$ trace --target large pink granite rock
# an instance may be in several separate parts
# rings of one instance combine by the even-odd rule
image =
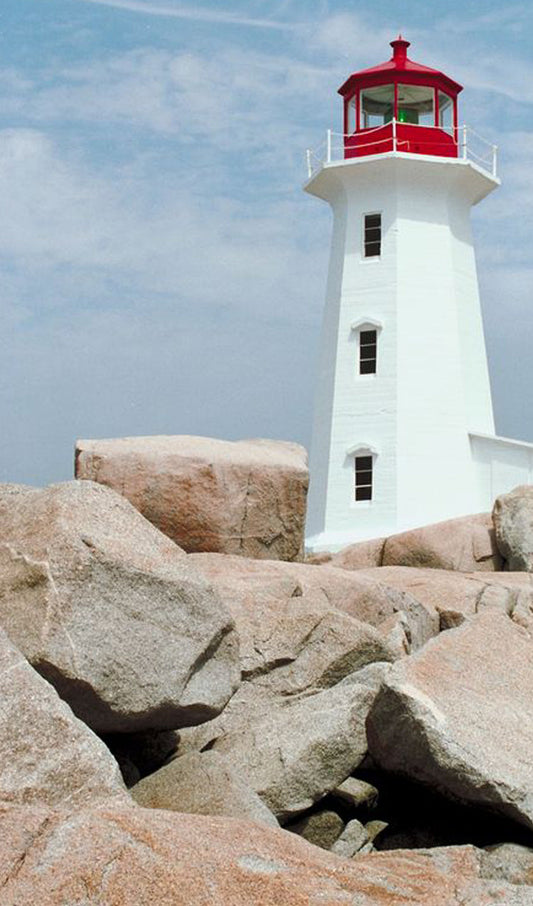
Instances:
[[[266,559],[297,560],[302,558],[308,481],[307,457],[304,448],[296,444],[269,440],[226,441],[202,437],[168,436],[78,441],[76,451],[76,478],[94,480],[123,494],[144,516],[188,552],[212,551]]]
[[[179,754],[211,750],[223,755],[237,772],[255,791],[280,820],[302,813],[345,780],[361,763],[367,754],[366,717],[390,664],[381,662],[370,664],[330,687],[311,694],[283,696],[254,681],[243,682],[222,713],[211,722],[180,731]]]
[[[358,571],[357,576],[378,582],[408,594],[431,612],[437,612],[442,629],[453,628],[485,608],[492,608],[505,613],[518,623],[527,627],[533,626],[533,576],[523,572],[483,572],[465,573],[449,570],[395,566],[385,566]]]
[[[317,568],[303,564],[262,561],[217,554],[189,555],[195,566],[211,581],[234,618],[239,637],[243,678],[251,679],[285,696],[333,685],[345,676],[373,661],[392,661],[396,656],[379,631],[382,609],[389,615],[403,598],[393,590],[390,595],[377,583],[365,582],[339,571]],[[365,616],[377,623],[378,628],[347,613],[351,605],[356,612],[358,603]]]
[[[355,543],[330,556],[330,565],[348,570],[356,570],[381,566],[386,538],[378,538],[376,539]]]
[[[281,704],[271,699],[257,700],[255,714],[253,707],[243,712],[244,721],[217,737],[213,744],[213,750],[226,757],[238,772],[257,793],[278,819],[283,820],[304,811],[347,778],[360,765],[367,753],[366,717],[374,700],[388,664],[373,665],[316,694],[291,698]],[[364,675],[365,671],[376,674],[369,682]]]
[[[391,653],[380,646],[370,626],[380,632],[386,621],[400,612],[405,614],[413,650],[439,632],[439,618],[436,609],[427,608],[410,595],[380,580],[379,570],[371,575],[324,566],[318,567],[309,564],[263,561],[217,554],[197,554],[189,556],[192,562],[213,584],[235,619],[240,636],[243,672],[248,676],[278,668],[278,673],[300,672],[305,660],[317,682],[321,676],[320,660],[325,667],[345,657],[343,668],[347,673],[372,660],[391,660]],[[354,622],[370,624],[365,630]],[[334,671],[329,672],[333,682]]]
[[[138,804],[146,808],[165,809],[194,814],[227,816],[255,821],[273,827],[279,827],[277,820],[258,795],[247,783],[230,761],[214,751],[189,753],[174,759],[137,783],[131,790],[131,795]]]
[[[75,906],[215,906],[380,906],[531,906],[531,888],[482,877],[482,853],[468,845],[424,851],[398,851],[342,858],[311,845],[294,834],[235,819],[189,815],[140,808],[88,809],[74,813],[27,807],[0,811],[0,879],[2,906]]]
[[[492,521],[490,514],[476,514],[433,524],[392,536],[386,539],[382,554],[381,565],[397,565],[455,570],[465,572],[501,570],[503,562],[497,546]]]
[[[417,653],[394,664],[387,673],[367,719],[368,745],[373,759],[384,769],[427,784],[457,799],[496,811],[533,829],[533,765],[530,754],[533,749],[533,640],[529,633],[500,612],[487,609],[458,628],[442,633]]]
[[[147,521],[120,494],[94,483],[74,481],[39,490],[0,493],[0,624],[35,668],[52,683],[80,718],[98,732],[130,732],[148,729],[171,729],[213,718],[223,707],[240,681],[238,639],[230,615],[208,581],[196,570],[183,551]]]
[[[104,801],[114,797],[125,800],[129,799],[117,764],[107,748],[91,731],[88,727],[76,718],[66,703],[61,701],[53,687],[38,675],[0,629],[0,802],[15,804],[34,804],[63,805],[73,808],[99,800]]]

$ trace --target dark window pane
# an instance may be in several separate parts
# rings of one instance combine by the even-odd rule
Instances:
[[[365,257],[371,257],[380,255],[381,249],[381,214],[370,214],[364,216],[364,235]]]
[[[375,344],[377,340],[377,333],[374,329],[369,331],[361,331],[360,335],[360,339],[361,345],[374,343]]]
[[[360,360],[360,369],[359,374],[376,374],[376,358],[366,360]]]
[[[369,359],[377,357],[377,348],[376,344],[365,345],[360,347],[360,359]]]
[[[372,456],[360,456],[355,458],[355,500],[372,500],[372,486],[373,460]]]

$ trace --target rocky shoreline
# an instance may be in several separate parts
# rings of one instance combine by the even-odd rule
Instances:
[[[497,499],[492,514],[477,514],[303,560],[307,478],[305,451],[297,445],[266,441],[231,442],[181,437],[79,442],[75,480],[43,489],[0,485],[0,669],[3,693],[0,711],[0,906],[38,903],[47,906],[208,906],[305,906],[472,906],[524,906],[533,901],[533,487],[521,487]]]

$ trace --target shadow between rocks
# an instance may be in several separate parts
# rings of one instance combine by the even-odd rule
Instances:
[[[379,850],[389,850],[401,848],[418,848],[470,844],[479,847],[485,847],[503,842],[520,844],[529,847],[533,847],[533,834],[515,822],[499,816],[490,810],[449,799],[425,786],[398,776],[373,770],[358,771],[357,776],[379,789],[379,798],[368,820],[378,820],[386,822],[388,826],[375,841],[375,848]]]

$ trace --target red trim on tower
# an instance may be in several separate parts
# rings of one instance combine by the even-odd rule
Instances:
[[[407,49],[411,44],[400,36],[390,44],[393,48],[393,54],[390,60],[377,66],[353,73],[337,91],[342,95],[352,94],[356,88],[401,81],[413,84],[434,84],[454,97],[462,90],[462,86],[442,72],[410,60],[407,56]]]
[[[400,35],[390,43],[394,53],[390,60],[377,66],[354,73],[338,89],[344,100],[345,157],[364,156],[395,150],[414,153],[450,157],[458,157],[457,126],[457,96],[462,90],[462,86],[442,72],[412,61],[406,54],[411,43]],[[434,98],[433,107],[434,117],[433,124],[420,124],[399,121],[399,108],[398,85],[423,86],[432,90]],[[361,115],[361,92],[366,89],[391,84],[394,88],[393,118],[397,121],[394,130],[391,121],[371,129],[364,127]],[[453,105],[453,134],[439,126],[439,90],[449,96]],[[350,127],[349,102],[354,96],[356,100],[356,123],[354,132],[347,134]]]

